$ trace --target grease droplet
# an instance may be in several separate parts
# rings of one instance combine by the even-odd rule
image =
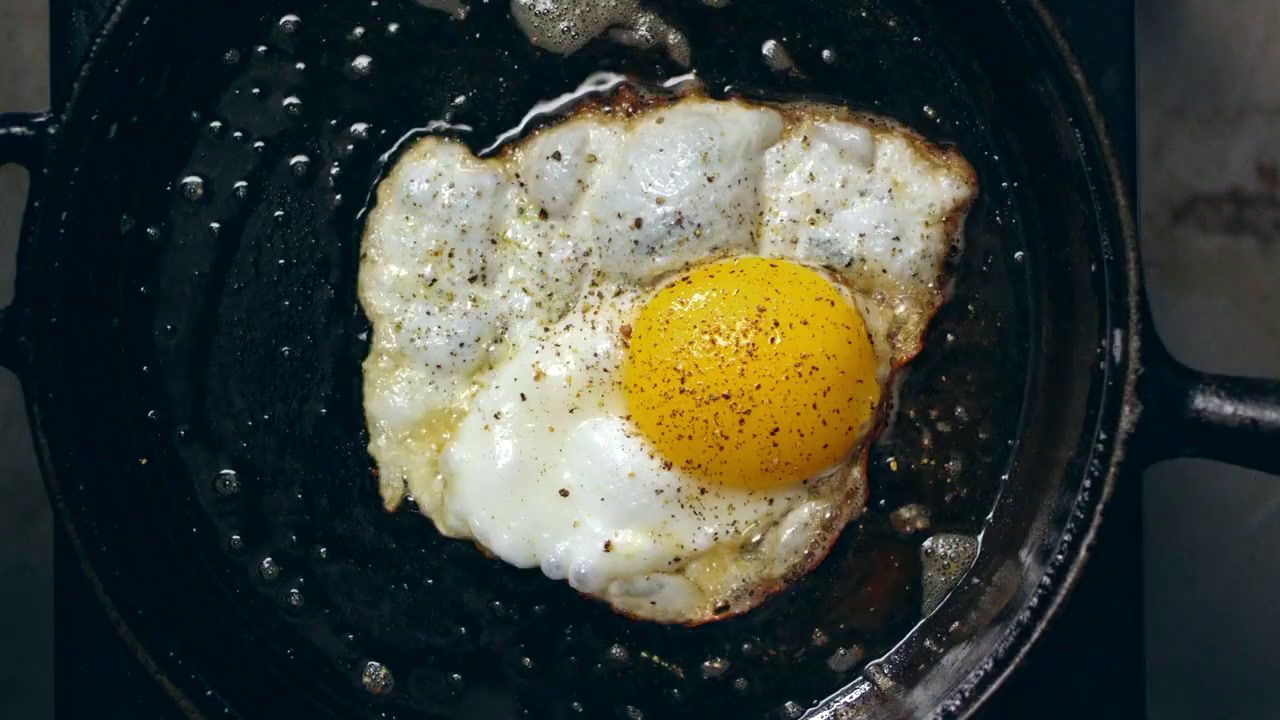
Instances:
[[[295,14],[286,14],[279,19],[278,24],[280,31],[286,34],[293,34],[301,27],[301,20],[299,16]]]
[[[260,562],[258,570],[263,579],[269,581],[273,581],[278,578],[281,572],[281,568],[272,557],[268,556],[263,558]]]
[[[366,663],[361,678],[364,689],[374,695],[384,695],[389,693],[393,690],[395,682],[391,670],[381,663],[371,660]]]
[[[366,54],[362,54],[357,56],[351,61],[350,66],[353,73],[360,77],[366,77],[371,73],[373,61],[372,57]]]
[[[790,54],[778,40],[770,39],[764,42],[761,47],[761,52],[765,62],[770,68],[776,72],[783,72],[793,70],[795,66]]]
[[[204,197],[206,190],[204,179],[196,175],[190,175],[183,178],[180,182],[179,186],[182,197],[187,200],[193,202],[199,201]]]
[[[625,646],[618,644],[614,644],[609,647],[606,652],[606,657],[610,663],[619,666],[624,665],[629,662],[630,658],[629,650]]]
[[[711,657],[704,661],[701,666],[701,671],[704,678],[710,679],[722,677],[727,670],[729,665],[728,661],[723,658],[717,657]]]
[[[858,662],[863,658],[863,651],[859,646],[855,645],[848,648],[839,648],[828,658],[827,663],[828,668],[837,673],[842,673],[847,672],[855,667]]]

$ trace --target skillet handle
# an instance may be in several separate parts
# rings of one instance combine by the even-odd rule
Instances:
[[[1138,381],[1137,394],[1142,405],[1141,420],[1136,429],[1131,450],[1142,465],[1180,457],[1195,457],[1221,461],[1274,474],[1280,474],[1280,380],[1222,376],[1198,372],[1176,361],[1155,337],[1147,336],[1142,349],[1143,369]]]
[[[36,190],[39,184],[39,177],[54,126],[51,115],[47,113],[0,113],[0,165],[14,163],[26,168],[30,176],[28,211],[35,205]],[[25,356],[23,349],[23,329],[26,314],[20,303],[20,296],[16,293],[13,303],[0,309],[0,365],[20,374]]]

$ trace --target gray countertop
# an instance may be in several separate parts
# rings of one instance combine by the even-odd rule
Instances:
[[[1280,4],[1273,0],[1138,0],[1140,201],[1146,271],[1157,325],[1174,354],[1201,370],[1280,377],[1280,157]],[[1148,697],[1151,718],[1280,717],[1280,684],[1271,680],[1280,664],[1273,653],[1280,627],[1274,609],[1280,587],[1271,553],[1280,549],[1280,486],[1270,477],[1204,461],[1173,461],[1156,467],[1143,479]],[[52,717],[52,590],[50,517],[33,459],[17,382],[0,370],[0,638],[0,718]],[[0,0],[0,109],[35,109],[48,106],[47,0]],[[13,252],[24,180],[20,170],[0,167],[0,306],[12,296]]]
[[[0,639],[0,718],[39,720],[52,717],[53,630],[52,529],[50,513],[36,465],[18,383],[8,370],[0,370]],[[49,106],[47,0],[0,0],[0,111],[35,110]],[[12,297],[16,239],[26,184],[25,172],[14,166],[0,167],[0,306],[7,305]]]
[[[1148,285],[1157,327],[1175,355],[1205,371],[1280,377],[1280,127],[1280,4],[1272,0],[1139,0],[1138,53],[1141,224]],[[1280,590],[1274,555],[1280,548],[1280,487],[1275,478],[1220,464],[1186,460],[1157,465],[1144,480],[1144,521],[1148,698],[1152,718],[1205,718],[1280,717],[1280,684],[1275,683],[1275,642],[1280,636],[1275,599]]]

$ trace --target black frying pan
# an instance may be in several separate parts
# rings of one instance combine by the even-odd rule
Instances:
[[[90,577],[126,641],[187,715],[255,717],[797,717],[812,706],[816,717],[966,716],[1021,658],[1072,587],[1113,486],[1157,458],[1193,453],[1280,471],[1280,408],[1274,383],[1204,377],[1172,364],[1150,332],[1141,297],[1132,217],[1099,117],[1062,40],[1037,2],[739,2],[718,11],[687,0],[654,3],[691,36],[694,66],[713,93],[832,99],[903,120],[938,141],[956,143],[977,168],[984,193],[970,217],[953,300],[943,309],[905,382],[896,427],[871,453],[872,506],[814,573],[747,615],[692,629],[629,621],[558,583],[481,556],[470,543],[442,540],[421,516],[382,511],[365,448],[359,368],[367,325],[354,298],[361,210],[394,141],[433,118],[471,125],[476,148],[515,123],[534,101],[572,89],[590,72],[607,69],[655,80],[682,71],[659,55],[595,44],[566,59],[534,50],[510,23],[504,2],[477,3],[464,24],[405,0],[298,4],[232,0],[173,3],[126,0],[93,50],[68,104],[58,115],[0,117],[0,158],[33,170],[15,302],[0,315],[0,358],[22,377],[50,495]],[[930,506],[935,530],[983,534],[980,555],[939,610],[921,618],[920,541],[893,531],[888,512],[910,501]],[[782,38],[804,75],[774,73],[759,58],[766,38]],[[277,20],[291,11],[303,17],[297,32],[283,32]],[[374,58],[367,77],[349,66],[358,53]]]

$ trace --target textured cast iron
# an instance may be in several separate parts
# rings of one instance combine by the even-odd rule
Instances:
[[[476,3],[464,24],[413,3],[131,2],[117,11],[57,124],[8,116],[0,126],[0,161],[16,160],[36,170],[21,252],[17,301],[0,316],[0,360],[21,370],[51,496],[124,636],[189,714],[259,717],[695,717],[790,717],[838,692],[818,715],[838,705],[877,714],[965,714],[995,685],[1041,628],[1078,567],[1137,407],[1132,401],[1138,323],[1135,248],[1100,128],[1053,34],[1032,4],[884,2],[737,3],[720,11],[689,2],[657,3],[693,40],[694,65],[713,93],[832,99],[900,119],[940,142],[955,142],[977,167],[983,187],[956,270],[956,289],[904,383],[897,425],[872,451],[872,507],[814,574],[746,616],[694,629],[628,621],[543,576],[482,557],[470,544],[440,539],[422,517],[381,511],[366,451],[359,381],[367,327],[354,298],[361,210],[395,140],[434,119],[472,126],[464,138],[481,148],[540,99],[572,89],[590,72],[607,69],[656,80],[683,71],[657,55],[595,44],[566,60],[534,51],[510,23],[503,3]],[[930,505],[937,530],[984,534],[982,550],[968,578],[936,614],[920,619],[919,536],[897,537],[886,514],[907,501]],[[801,74],[772,73],[759,58],[760,44],[780,38],[798,62]],[[380,697],[366,692],[360,676],[371,659],[392,670],[396,687]],[[1253,441],[1275,431],[1274,406],[1255,400]],[[1205,427],[1220,425],[1222,403],[1191,403]],[[361,53],[373,58],[368,76],[350,67]],[[1168,370],[1169,386],[1186,390],[1191,379]],[[292,33],[277,21],[288,12],[302,17]],[[1211,441],[1225,452],[1235,436],[1224,430]]]

